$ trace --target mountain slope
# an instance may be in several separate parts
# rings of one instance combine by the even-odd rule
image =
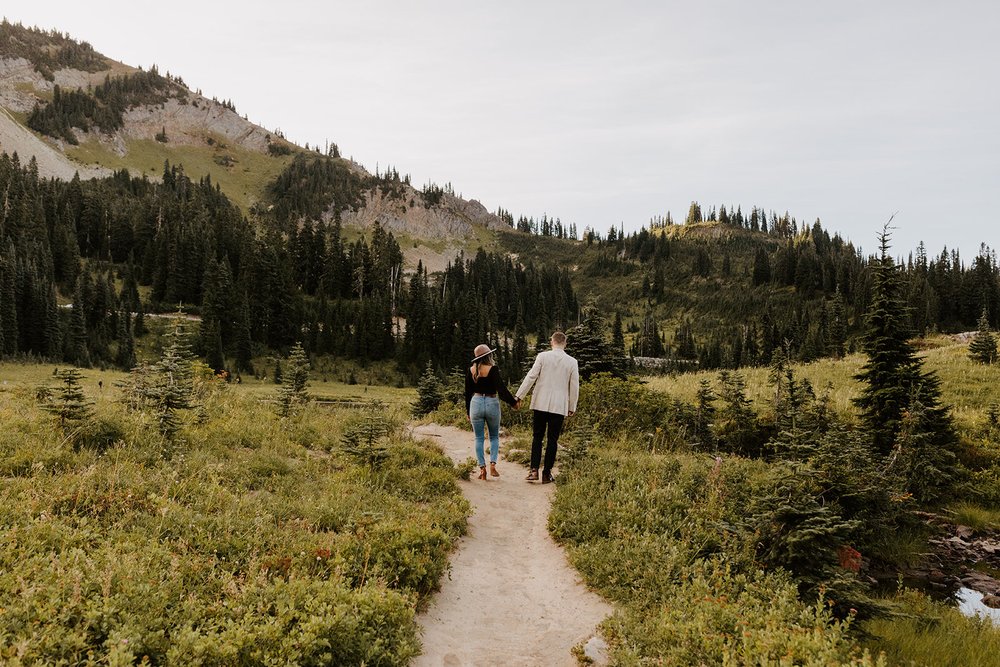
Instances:
[[[246,214],[256,205],[269,206],[268,189],[302,149],[240,115],[232,103],[208,98],[188,88],[180,77],[160,76],[155,67],[148,72],[106,58],[85,42],[77,42],[59,33],[31,29],[4,21],[0,29],[0,150],[18,154],[24,165],[34,156],[41,176],[69,179],[77,170],[84,179],[123,169],[155,179],[162,175],[164,162],[181,165],[192,178],[210,177]],[[344,209],[329,207],[322,216],[328,220],[338,216],[345,225],[364,231],[377,223],[404,239],[408,265],[415,266],[418,260],[437,271],[458,254],[492,243],[490,230],[507,229],[506,224],[476,201],[467,201],[435,187],[430,199],[397,177],[392,183],[383,176],[374,177],[358,164],[340,159],[334,145],[329,155],[363,179],[364,194],[357,205]],[[147,85],[139,94],[128,88],[137,79]],[[47,113],[44,124],[37,112]]]

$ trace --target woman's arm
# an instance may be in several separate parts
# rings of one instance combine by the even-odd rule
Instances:
[[[465,374],[465,394],[466,414],[469,414],[471,399],[474,392],[474,387],[470,369],[466,367]]]
[[[511,394],[502,377],[498,368],[494,366],[493,372],[495,379],[498,394],[500,398],[512,406],[516,406],[517,399]]]

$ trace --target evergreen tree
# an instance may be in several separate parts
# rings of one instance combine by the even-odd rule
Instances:
[[[848,328],[847,317],[843,298],[838,288],[831,303],[829,314],[829,334],[828,349],[833,356],[837,358],[842,358],[845,354]]]
[[[581,324],[567,332],[567,353],[577,359],[581,379],[585,380],[597,373],[609,373],[613,376],[625,378],[625,360],[623,355],[616,354],[610,343],[605,338],[606,324],[603,318],[595,314],[591,314],[585,318]]]
[[[416,416],[423,416],[437,409],[443,399],[443,387],[430,362],[428,362],[426,368],[417,385],[417,392],[418,396],[417,400],[413,405],[413,411]]]
[[[89,419],[92,414],[92,402],[87,400],[80,383],[83,376],[77,368],[71,368],[56,371],[55,375],[62,382],[50,395],[48,400],[41,406],[47,411],[53,414],[58,418],[60,427],[66,434],[72,426]]]
[[[986,309],[984,309],[977,324],[978,330],[970,343],[968,353],[970,358],[977,362],[985,364],[991,364],[997,359],[997,343],[996,338],[990,327]]]
[[[78,281],[74,294],[74,301],[71,310],[68,335],[66,341],[66,360],[79,366],[88,367],[91,363],[85,310],[84,283],[83,277]]]
[[[4,345],[3,353],[9,356],[18,353],[19,328],[17,313],[17,299],[13,244],[4,256],[0,257],[0,329],[2,329]]]
[[[618,355],[624,358],[625,356],[625,343],[620,312],[616,310],[614,322],[612,329],[612,350]]]
[[[708,380],[702,379],[699,383],[699,387],[696,398],[695,425],[695,433],[702,445],[708,446],[714,442],[714,436],[712,432],[712,426],[716,412],[714,403],[716,396]]]
[[[252,345],[250,325],[250,312],[248,300],[244,292],[240,309],[240,317],[236,324],[235,337],[234,343],[235,349],[235,371],[253,373],[252,358]]]
[[[118,347],[115,362],[121,368],[127,370],[133,368],[136,364],[134,336],[128,313],[123,311],[119,318]]]
[[[764,248],[760,247],[755,252],[752,276],[753,285],[758,286],[769,283],[771,279],[771,271],[769,258]]]
[[[868,328],[861,342],[868,359],[856,378],[864,384],[860,395],[854,401],[861,411],[862,419],[872,436],[877,450],[886,455],[890,451],[899,431],[903,414],[913,400],[918,398],[928,414],[933,414],[943,430],[940,435],[947,441],[951,429],[950,415],[940,405],[939,381],[934,374],[922,371],[922,363],[909,341],[908,318],[900,295],[901,283],[899,270],[889,252],[890,233],[887,225],[879,235],[880,255],[872,263],[871,305],[867,317]]]
[[[519,304],[516,323],[514,329],[514,336],[513,345],[511,353],[513,366],[519,372],[524,366],[528,358],[528,345],[526,335],[526,330],[523,317],[523,310]]]
[[[160,433],[171,442],[175,440],[181,426],[180,411],[189,410],[195,407],[192,362],[193,358],[183,322],[179,317],[173,321],[172,331],[168,335],[169,344],[164,348],[160,358],[153,367],[150,376],[151,382],[143,388],[147,404],[153,407]],[[163,452],[169,456],[170,450]]]
[[[288,365],[282,378],[281,385],[278,391],[278,412],[281,417],[288,417],[296,407],[308,401],[307,387],[309,378],[309,360],[300,342],[296,343],[293,347],[288,358]]]

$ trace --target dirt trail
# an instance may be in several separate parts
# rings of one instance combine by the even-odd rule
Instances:
[[[416,667],[528,665],[577,665],[571,647],[595,637],[597,624],[612,612],[610,605],[584,587],[565,555],[548,534],[547,522],[554,486],[525,482],[526,468],[501,460],[498,466],[501,477],[460,483],[473,508],[468,535],[461,540],[451,560],[451,571],[427,611],[419,617],[424,653],[413,662]],[[431,424],[414,428],[414,436],[432,438],[456,463],[474,456],[472,434],[455,428]]]

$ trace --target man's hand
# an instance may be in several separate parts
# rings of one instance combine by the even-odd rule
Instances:
[[[572,417],[575,413],[575,411],[568,411],[567,417]]]

